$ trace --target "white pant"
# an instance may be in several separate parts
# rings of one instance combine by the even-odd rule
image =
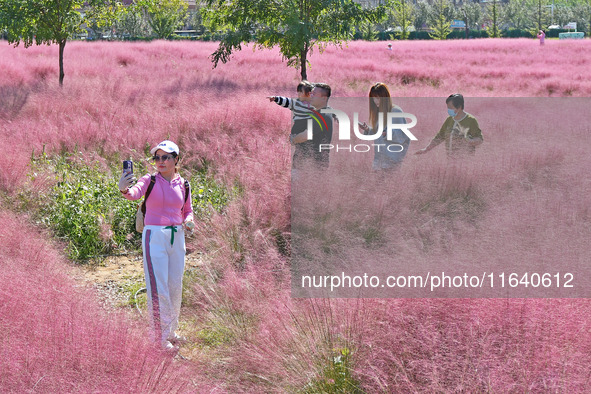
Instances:
[[[174,234],[174,241],[171,246],[171,234],[173,230],[164,226],[146,225],[142,235],[143,260],[148,300],[148,313],[155,341],[165,342],[172,336],[177,328],[182,296],[182,282],[184,270],[185,246],[185,235],[181,225],[173,226],[177,230]]]

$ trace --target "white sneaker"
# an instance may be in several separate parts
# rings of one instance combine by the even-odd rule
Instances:
[[[186,338],[175,333],[174,333],[169,337],[168,341],[174,344],[181,344],[187,342],[187,340]]]
[[[164,350],[168,352],[175,352],[178,350],[170,341],[166,341],[162,343],[163,350]]]

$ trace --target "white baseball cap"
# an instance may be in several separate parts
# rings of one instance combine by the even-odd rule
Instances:
[[[179,149],[177,145],[173,142],[168,140],[165,140],[160,143],[149,152],[153,155],[154,155],[157,150],[162,150],[168,153],[172,153],[175,152],[178,156],[179,154]]]

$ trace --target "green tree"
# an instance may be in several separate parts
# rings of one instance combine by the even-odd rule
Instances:
[[[126,7],[126,11],[118,23],[119,34],[124,37],[146,37],[149,33],[149,26],[147,21],[143,14],[141,9],[135,2]]]
[[[307,79],[308,54],[316,47],[321,51],[329,44],[340,46],[342,42],[351,38],[354,27],[364,21],[375,22],[384,15],[383,5],[373,9],[364,9],[352,0],[206,0],[206,7],[202,10],[209,30],[221,32],[223,37],[217,49],[211,56],[215,68],[220,62],[225,63],[229,61],[233,52],[241,49],[242,44],[252,42],[259,48],[271,48],[278,45],[283,57],[290,66],[299,67],[302,79]]]
[[[581,3],[580,8],[586,12],[583,12],[587,15],[588,25],[587,31],[588,35],[591,35],[591,0],[584,0],[582,5]]]
[[[378,38],[378,27],[373,23],[368,21],[364,21],[355,27],[355,31],[360,35],[356,37],[361,36],[361,39],[365,41],[376,41]]]
[[[84,0],[0,0],[0,30],[5,29],[9,43],[17,46],[22,42],[26,48],[32,45],[50,44],[54,43],[59,46],[59,84],[63,87],[64,71],[63,61],[65,47],[67,40],[73,37],[75,33],[79,32],[84,21],[80,11],[84,3]]]
[[[505,7],[505,17],[508,24],[512,27],[518,29],[524,29],[528,27],[528,22],[527,7],[526,3],[521,0],[510,0],[508,4]]]
[[[483,19],[482,10],[480,5],[475,3],[464,3],[459,10],[458,19],[461,19],[465,21],[468,29],[472,28],[476,28],[480,29],[481,24]]]
[[[501,22],[501,10],[499,2],[497,0],[493,0],[489,3],[488,14],[489,27],[487,28],[489,36],[497,38],[501,36],[499,27]]]
[[[586,1],[581,3],[576,4],[573,8],[574,17],[573,21],[577,22],[577,29],[580,31],[585,31],[589,37],[591,30],[591,0]]]
[[[539,30],[546,29],[548,26],[550,21],[549,10],[545,0],[525,0],[529,11],[528,16],[530,23],[528,23],[531,33],[535,36]]]
[[[184,0],[141,0],[136,3],[145,12],[149,24],[157,37],[163,39],[169,38],[178,28],[182,26],[187,15],[188,3]]]
[[[556,5],[557,5],[554,16],[557,23],[565,17],[562,15],[564,8],[560,9],[561,6],[570,8],[570,12],[572,14],[567,22],[577,22],[577,30],[586,32],[589,37],[591,30],[591,0],[555,0]]]
[[[451,9],[448,0],[438,0],[433,4],[430,19],[430,24],[433,32],[428,33],[430,37],[436,40],[445,40],[451,32],[450,23],[451,15],[450,17]]]
[[[413,6],[409,0],[393,0],[387,5],[390,6],[393,12],[393,20],[396,25],[400,27],[401,31],[397,33],[399,39],[405,40],[409,38],[410,32],[410,28],[413,24],[414,15],[413,14]]]
[[[94,0],[92,3],[93,6],[87,10],[86,17],[88,21],[88,24],[94,26],[99,29],[105,29],[109,33],[108,35],[110,39],[114,38],[121,22],[125,17],[129,9],[119,1],[111,0]]]
[[[544,0],[537,0],[536,3],[536,15],[537,29],[540,30],[544,28],[544,17],[546,13],[547,15],[546,9],[546,5]]]
[[[588,36],[591,29],[591,0],[555,0],[551,2],[556,5],[555,6],[552,24],[556,24],[563,25],[570,22],[577,22],[577,30],[586,32]],[[551,8],[550,3],[546,8]]]
[[[414,19],[414,26],[417,31],[422,30],[423,26],[427,24],[430,18],[430,7],[426,2],[422,1],[416,3],[414,7],[414,13],[413,11]]]
[[[574,22],[576,18],[575,16],[576,6],[568,4],[556,4],[553,14],[554,14],[551,23],[556,24],[563,26],[570,22]]]
[[[205,28],[204,24],[201,10],[203,7],[202,1],[197,1],[195,10],[190,13],[189,19],[191,28],[195,30],[199,34],[205,34]]]

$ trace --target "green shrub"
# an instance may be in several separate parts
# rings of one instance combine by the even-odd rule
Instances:
[[[108,170],[97,162],[92,163],[81,154],[64,154],[52,157],[43,154],[38,158],[31,158],[32,179],[42,175],[54,180],[53,185],[44,193],[29,191],[21,193],[21,209],[31,211],[35,219],[52,230],[56,236],[67,243],[68,257],[74,260],[85,260],[106,255],[136,252],[141,248],[141,234],[135,231],[135,218],[138,204],[142,201],[130,201],[122,197],[117,185],[121,172],[121,161],[117,156],[109,159]],[[204,170],[193,174],[189,179],[191,185],[194,213],[197,219],[209,216],[213,210],[220,211],[226,206],[231,196],[224,186],[207,176]],[[134,161],[134,172],[139,176],[147,171],[141,161]]]
[[[231,198],[238,193],[235,187],[230,193],[222,184],[217,182],[211,177],[207,175],[205,169],[202,169],[189,177],[188,176],[191,187],[193,209],[196,218],[205,218],[211,215],[213,211],[220,212],[226,207]]]
[[[502,33],[502,37],[512,38],[516,38],[523,37],[530,38],[535,37],[528,30],[524,29],[518,29],[510,28],[512,29],[503,30]]]
[[[362,393],[360,383],[352,374],[352,368],[351,351],[347,348],[335,349],[332,357],[324,361],[321,371],[321,376],[311,382],[303,391],[306,393]]]
[[[68,255],[71,259],[82,260],[106,254],[120,253],[138,249],[142,235],[135,232],[134,218],[137,204],[131,204],[123,198],[117,187],[120,169],[112,170],[108,173],[97,163],[87,163],[81,155],[65,154],[51,158],[44,155],[40,158],[32,160],[32,167],[35,173],[52,174],[57,182],[44,194],[37,195],[32,198],[37,203],[32,205],[38,208],[35,214],[39,222],[52,229],[58,237],[64,240],[68,246]]]

